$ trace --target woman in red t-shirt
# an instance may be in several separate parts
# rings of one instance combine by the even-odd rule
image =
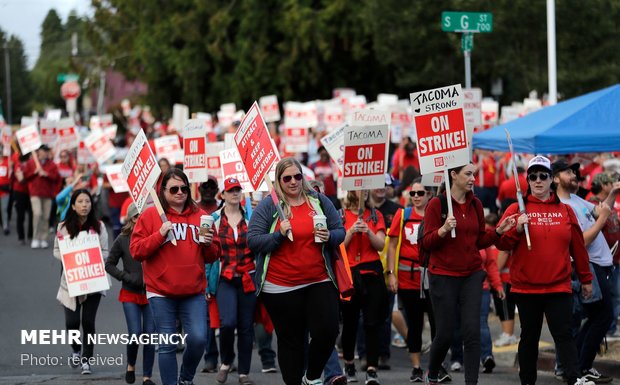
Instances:
[[[403,307],[408,330],[406,341],[412,365],[411,382],[423,382],[424,376],[420,361],[422,342],[422,335],[424,324],[424,313],[427,312],[431,329],[431,339],[435,334],[435,324],[427,286],[423,298],[421,294],[422,263],[417,243],[419,226],[424,216],[424,211],[432,194],[429,188],[422,185],[421,178],[417,178],[408,193],[412,202],[410,215],[403,219],[405,209],[399,209],[396,214],[388,233],[389,237],[387,266],[388,282],[388,288],[394,293],[398,292],[398,298]],[[427,277],[425,286],[429,285]]]
[[[355,287],[355,292],[350,301],[342,301],[343,325],[342,336],[343,356],[345,363],[345,372],[349,382],[356,381],[356,372],[354,362],[354,353],[360,310],[363,314],[363,321],[366,340],[366,355],[367,359],[366,384],[378,384],[376,370],[378,363],[380,328],[384,323],[389,311],[388,304],[387,291],[383,276],[383,267],[378,253],[383,249],[385,240],[385,224],[382,214],[373,208],[366,207],[360,216],[358,192],[352,191],[347,194],[347,200],[345,204],[345,224],[346,235],[344,241]],[[364,200],[368,203],[368,191],[363,191]]]

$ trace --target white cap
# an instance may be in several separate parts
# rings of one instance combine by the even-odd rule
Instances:
[[[551,167],[551,163],[549,159],[543,156],[536,156],[530,160],[528,166],[528,172],[532,167],[537,166],[545,168],[551,172],[552,171]]]

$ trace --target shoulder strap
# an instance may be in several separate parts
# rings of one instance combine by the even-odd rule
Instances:
[[[404,208],[404,213],[403,218],[405,222],[409,220],[410,216],[411,216],[412,208],[411,206]]]

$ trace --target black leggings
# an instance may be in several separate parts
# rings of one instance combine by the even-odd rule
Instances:
[[[507,321],[515,319],[515,308],[516,306],[514,296],[510,291],[511,285],[508,283],[503,283],[503,286],[506,297],[503,301],[500,299],[495,291],[493,291],[493,299],[497,315],[500,319],[500,321]]]
[[[26,240],[26,234],[29,239],[32,238],[33,233],[33,229],[32,212],[29,194],[21,192],[14,191],[14,202],[17,213],[17,221],[16,225],[19,240]],[[26,214],[28,214],[27,235],[24,229],[24,223],[26,219]]]
[[[309,330],[311,339],[309,344],[306,375],[308,379],[313,380],[320,378],[323,369],[334,348],[335,342],[339,332],[338,312],[339,300],[339,294],[334,284],[330,281],[310,285],[300,289],[282,293],[261,293],[261,298],[272,320],[277,335],[278,359],[284,382],[288,385],[299,385],[304,374],[307,334]]]
[[[80,304],[76,298],[76,310],[74,311],[64,307],[65,312],[66,330],[80,330],[80,323],[82,327],[82,334],[80,335],[80,339],[83,344],[83,350],[81,344],[72,344],[73,352],[78,353],[82,350],[81,354],[83,360],[93,357],[93,344],[88,342],[88,335],[91,335],[95,333],[95,319],[101,297],[100,293],[88,294],[86,300]]]
[[[421,352],[422,342],[422,334],[424,326],[424,312],[428,314],[431,332],[431,339],[435,338],[435,320],[428,291],[425,298],[420,298],[420,289],[413,290],[409,289],[398,289],[398,297],[404,311],[408,329],[406,339],[406,341],[409,353],[417,353]]]

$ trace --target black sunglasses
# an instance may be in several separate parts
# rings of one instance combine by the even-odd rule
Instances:
[[[540,178],[541,181],[545,181],[551,176],[547,173],[533,173],[528,175],[528,179],[533,182]]]
[[[423,190],[419,190],[421,191],[409,191],[409,195],[412,197],[416,196],[417,195],[418,197],[422,197],[426,195],[427,191]]]
[[[184,186],[175,186],[168,188],[169,192],[174,195],[175,193],[176,195],[179,191],[179,190],[184,194],[188,194],[190,190],[188,186],[186,185],[182,185]]]
[[[301,181],[303,177],[304,176],[300,173],[299,173],[292,176],[290,175],[284,176],[283,175],[282,180],[284,183],[288,183],[291,182],[292,178],[295,178],[296,181]]]

